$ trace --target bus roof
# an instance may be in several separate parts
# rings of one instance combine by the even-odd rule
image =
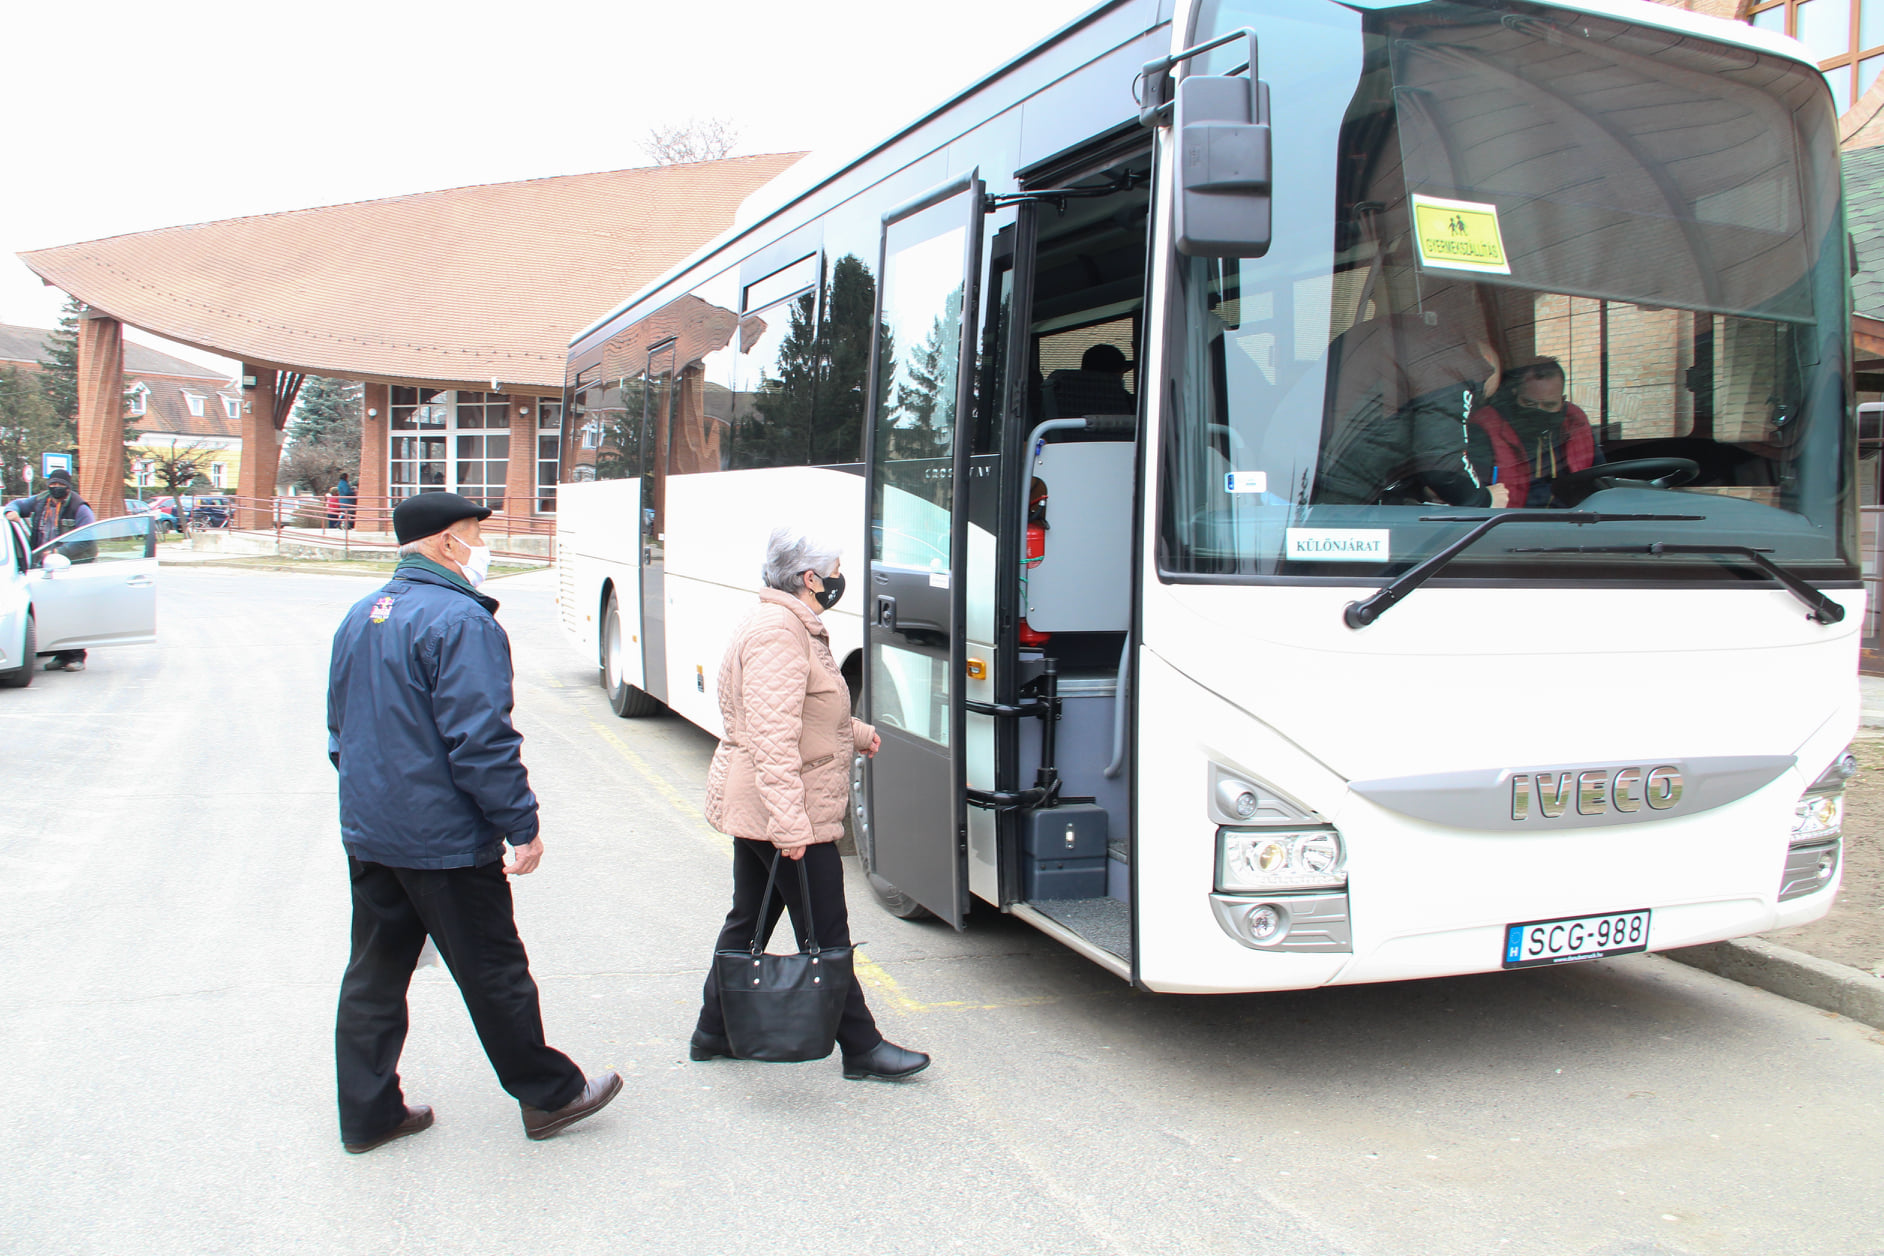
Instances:
[[[817,149],[750,193],[735,212],[733,225],[571,337],[569,346],[574,347],[695,266],[876,155],[1107,12],[1146,0],[1106,0],[1055,30],[862,151],[840,156]],[[1552,7],[1682,32],[1779,56],[1817,68],[1805,46],[1791,37],[1754,27],[1749,23],[1696,13],[1647,0],[1549,0]],[[1351,8],[1371,11],[1418,6],[1431,0],[1327,0]],[[1178,0],[1156,0],[1157,14],[1146,30],[1172,19]]]
[[[736,212],[732,226],[574,335],[569,342],[572,347],[666,284],[735,240],[789,209],[792,205],[884,151],[908,135],[1107,12],[1147,0],[1106,0],[1046,35],[872,145],[840,155],[817,149],[748,195]],[[1146,26],[1148,30],[1169,19],[1176,0],[1156,0],[1157,18]]]

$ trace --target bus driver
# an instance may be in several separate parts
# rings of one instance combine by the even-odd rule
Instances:
[[[1535,508],[1567,505],[1554,497],[1554,482],[1557,476],[1585,470],[1605,460],[1584,411],[1566,399],[1566,376],[1558,359],[1541,356],[1508,372],[1504,386],[1472,414],[1469,442],[1470,459],[1481,475],[1509,491],[1511,506]]]

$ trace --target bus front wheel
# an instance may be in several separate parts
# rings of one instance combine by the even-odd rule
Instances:
[[[617,596],[611,591],[602,627],[600,680],[613,710],[621,718],[645,717],[658,713],[663,705],[643,690],[626,682],[623,667],[626,655],[622,620]]]

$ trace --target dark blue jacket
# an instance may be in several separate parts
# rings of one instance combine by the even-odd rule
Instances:
[[[342,839],[351,856],[389,866],[432,869],[477,866],[502,858],[504,839],[519,847],[536,838],[539,807],[520,756],[521,737],[512,724],[513,676],[508,637],[492,616],[498,605],[428,560],[407,558],[390,582],[349,609],[333,639],[328,700],[329,755],[338,770]]]

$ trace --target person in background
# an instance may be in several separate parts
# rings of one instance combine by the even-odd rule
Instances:
[[[537,802],[520,756],[521,737],[512,724],[513,676],[508,637],[493,616],[499,603],[477,592],[490,564],[478,524],[492,512],[450,492],[407,497],[392,514],[401,560],[390,582],[349,609],[333,640],[328,697],[328,753],[339,774],[339,808],[352,894],[352,951],[341,986],[335,1036],[341,1138],[346,1151],[358,1154],[431,1126],[431,1108],[405,1105],[397,1068],[407,1030],[407,990],[428,935],[458,985],[487,1056],[505,1089],[519,1101],[528,1138],[545,1139],[607,1106],[623,1085],[613,1070],[588,1079],[568,1056],[546,1045],[536,986],[515,923],[509,876],[530,874],[543,856]]]
[[[1562,507],[1568,504],[1554,496],[1554,481],[1558,476],[1585,470],[1605,460],[1584,411],[1566,399],[1566,374],[1557,358],[1540,357],[1506,371],[1505,383],[1472,413],[1468,452],[1476,468],[1495,468],[1495,481],[1509,491],[1509,506],[1516,508]]]
[[[733,899],[715,949],[746,948],[754,937],[769,938],[788,899],[797,935],[804,937],[799,894],[788,891],[761,902],[774,856],[802,862],[818,944],[825,947],[850,946],[842,860],[836,847],[849,801],[849,774],[856,753],[874,756],[882,742],[872,727],[852,717],[849,689],[831,652],[820,612],[835,606],[844,589],[839,549],[792,529],[778,528],[769,539],[759,600],[736,628],[718,672],[717,692],[725,733],[709,769],[705,815],[711,825],[734,838]],[[873,1020],[859,984],[852,982],[837,1032],[844,1078],[906,1079],[928,1066],[931,1057],[887,1042]],[[695,1062],[731,1055],[714,977],[709,973],[689,1053]]]
[[[326,520],[326,527],[331,528],[339,528],[341,521],[341,499],[337,490],[327,492],[323,502]]]
[[[3,516],[26,526],[30,548],[36,550],[60,536],[96,521],[95,512],[79,495],[74,487],[70,473],[61,468],[48,473],[46,492],[7,503]],[[45,665],[46,670],[82,671],[87,657],[85,649],[55,653]]]
[[[354,525],[354,518],[357,501],[357,493],[346,474],[342,472],[335,490],[340,510],[340,527],[351,530]]]

